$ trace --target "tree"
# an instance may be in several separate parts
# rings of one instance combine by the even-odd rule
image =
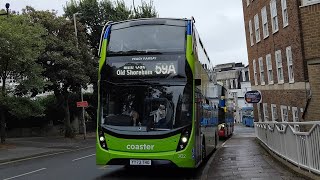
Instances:
[[[37,24],[32,24],[26,16],[12,14],[9,18],[5,17],[0,17],[1,24],[0,29],[0,78],[2,81],[2,87],[0,93],[1,98],[0,101],[0,109],[1,143],[5,143],[5,135],[6,113],[10,112],[14,112],[17,107],[13,104],[23,99],[17,99],[15,95],[25,95],[31,91],[40,90],[44,84],[41,74],[42,70],[41,66],[37,64],[36,59],[42,51],[44,47],[44,42],[41,37],[43,36],[45,32],[43,28]],[[21,85],[16,89],[9,89],[6,83],[9,76],[13,77]],[[34,114],[29,109],[30,115]]]
[[[143,4],[140,6],[135,7],[134,0],[133,1],[133,12],[130,17],[130,19],[146,18],[151,17],[157,17],[158,15],[154,6],[153,5],[153,1],[151,1],[148,3],[147,3],[144,1],[140,2]]]
[[[64,122],[65,126],[65,137],[73,137],[74,133],[72,130],[70,121],[69,98],[70,94],[79,92],[81,87],[86,87],[90,80],[89,69],[95,69],[93,59],[92,53],[86,44],[87,44],[86,36],[84,27],[80,25],[78,28],[78,41],[74,34],[74,28],[73,21],[68,20],[64,17],[58,17],[54,11],[51,12],[47,11],[38,11],[28,6],[23,13],[31,18],[33,22],[41,24],[47,31],[47,35],[43,37],[46,43],[45,46],[45,51],[39,56],[38,61],[44,68],[43,74],[47,79],[49,83],[46,87],[46,90],[53,91],[61,107],[63,108],[65,120]],[[76,45],[77,41],[79,45],[79,50]]]

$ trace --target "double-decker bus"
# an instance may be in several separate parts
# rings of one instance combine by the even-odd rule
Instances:
[[[211,85],[211,91],[210,100],[215,114],[214,117],[213,115],[214,121],[218,122],[218,135],[220,139],[229,137],[233,134],[234,128],[234,118],[233,114],[234,112],[233,108],[228,105],[228,100],[229,100],[227,96],[228,92],[226,88],[222,85],[218,83]]]
[[[202,118],[207,118],[214,115],[207,96],[210,80],[208,72],[211,66],[210,60],[195,27],[195,22],[193,18],[189,19],[153,18],[149,19],[139,19],[107,23],[103,29],[101,37],[99,53],[100,59],[98,77],[98,107],[96,157],[96,165],[152,166],[165,165],[186,168],[196,168],[216,147],[218,138],[217,121],[210,121],[205,124],[201,124]]]

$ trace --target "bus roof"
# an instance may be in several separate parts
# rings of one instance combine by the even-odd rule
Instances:
[[[114,22],[112,21],[107,22],[106,26],[107,25],[111,25],[123,23],[137,21],[139,21],[144,20],[142,21],[149,20],[175,20],[188,21],[192,19],[182,18],[140,18],[138,19],[132,19],[121,21]]]

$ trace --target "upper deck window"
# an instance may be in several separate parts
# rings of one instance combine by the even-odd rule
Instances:
[[[110,37],[110,41],[108,47],[108,55],[116,55],[146,52],[182,52],[185,50],[186,32],[186,26],[171,25],[163,24],[134,24],[134,25],[118,28],[117,29],[117,25],[112,27]]]

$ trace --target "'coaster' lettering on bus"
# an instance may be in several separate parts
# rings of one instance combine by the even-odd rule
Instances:
[[[145,145],[147,144],[139,145],[130,145],[130,144],[126,146],[127,149],[130,150],[128,149],[135,150],[153,150],[154,149],[154,145]]]

